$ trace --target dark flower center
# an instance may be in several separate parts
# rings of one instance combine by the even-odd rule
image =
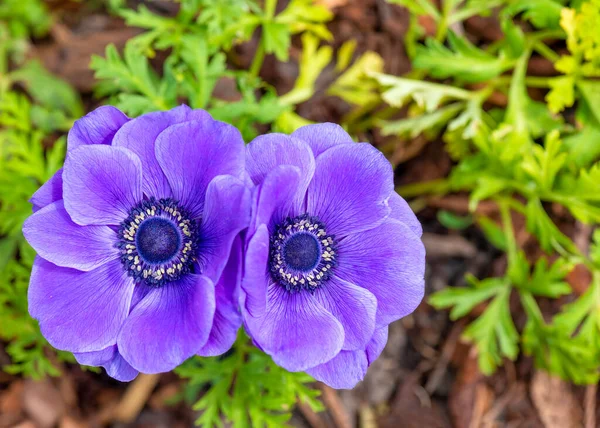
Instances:
[[[121,251],[121,261],[128,274],[133,277],[136,282],[143,282],[152,286],[160,286],[180,278],[192,270],[196,257],[198,234],[196,221],[191,219],[188,213],[179,206],[177,202],[170,199],[164,199],[158,200],[151,198],[140,203],[131,210],[127,219],[121,223],[118,234],[119,238],[117,246]]]
[[[142,259],[149,263],[163,263],[171,259],[180,250],[181,238],[176,225],[168,219],[160,217],[152,217],[141,223],[136,234],[135,242],[139,254]]]
[[[337,243],[334,236],[328,235],[325,226],[315,217],[305,214],[292,218],[288,218],[276,227],[270,239],[270,255],[269,266],[272,279],[289,291],[293,292],[305,289],[312,292],[325,282],[331,277],[331,272],[336,263]]]
[[[319,261],[321,256],[321,248],[315,236],[309,233],[298,233],[291,236],[284,242],[283,249],[283,260],[287,266],[294,270],[305,272],[310,271],[315,268]]]

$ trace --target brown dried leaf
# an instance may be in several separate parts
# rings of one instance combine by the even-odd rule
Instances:
[[[578,428],[582,426],[583,420],[582,409],[569,384],[561,379],[550,375],[542,371],[537,371],[532,380],[530,387],[531,398],[536,408],[543,423],[546,428]]]

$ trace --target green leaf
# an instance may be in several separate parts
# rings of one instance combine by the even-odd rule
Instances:
[[[440,210],[437,214],[437,218],[440,223],[444,226],[450,229],[459,230],[465,229],[473,224],[473,220],[472,216],[459,216],[448,211],[444,210]]]
[[[274,53],[278,60],[283,61],[288,61],[289,49],[291,41],[291,33],[289,27],[283,23],[268,21],[263,24],[263,34],[262,43],[264,44],[264,48],[267,53]]]
[[[395,121],[380,121],[382,135],[397,135],[401,137],[407,137],[414,138],[427,131],[429,132],[429,138],[432,139],[440,132],[442,128],[462,110],[464,106],[462,103],[456,103],[440,108],[434,112]]]
[[[208,386],[205,393],[194,404],[194,409],[202,413],[195,424],[205,427],[223,426],[223,419],[237,427],[263,426],[268,427],[282,427],[290,418],[293,407],[300,400],[317,412],[324,409],[318,398],[320,392],[307,385],[313,382],[312,378],[304,373],[290,373],[275,364],[270,357],[251,345],[244,333],[240,332],[231,352],[227,356],[206,358],[194,357],[175,370],[181,377],[188,379],[187,395],[192,401],[196,400],[197,392]]]
[[[507,250],[507,245],[506,236],[500,226],[496,223],[487,217],[483,216],[478,216],[477,221],[488,241],[497,248],[501,250]]]
[[[542,191],[551,191],[554,186],[554,182],[558,173],[563,167],[567,159],[567,154],[561,151],[561,142],[559,133],[555,130],[547,134],[543,148],[538,145],[533,145],[531,152],[526,154],[521,165],[522,169],[531,177],[535,180]]]
[[[536,27],[542,29],[553,28],[551,29],[559,28],[559,23],[563,6],[566,1],[550,0],[513,0],[509,6],[503,11],[508,14],[513,15],[521,13],[523,18],[531,22]]]
[[[575,248],[569,238],[563,234],[560,230],[550,218],[543,207],[539,199],[531,198],[527,204],[526,209],[526,227],[529,232],[536,236],[542,249],[549,253],[555,251],[557,247],[562,247],[572,251]]]
[[[505,286],[494,298],[480,317],[469,325],[464,331],[463,336],[466,340],[473,342],[477,349],[479,366],[482,372],[487,375],[491,375],[501,363],[503,357],[513,360],[516,359],[519,350],[518,345],[519,336],[512,319],[509,306],[510,287]]]
[[[577,80],[577,87],[581,92],[583,99],[586,103],[591,111],[595,115],[596,120],[600,122],[600,82],[587,80]]]
[[[468,278],[471,287],[467,288],[448,287],[430,296],[429,303],[437,309],[445,309],[451,307],[450,318],[454,320],[464,317],[472,311],[475,306],[500,293],[506,286],[506,282],[499,278],[490,278],[480,281],[472,277]]]
[[[346,70],[341,74],[327,90],[327,94],[339,97],[351,104],[362,106],[380,102],[379,95],[376,93],[377,85],[372,79],[368,77],[371,73],[379,73],[383,71],[384,65],[383,58],[375,52],[367,51],[362,55]]]
[[[477,48],[466,39],[450,32],[447,39],[451,48],[446,48],[443,44],[434,39],[428,39],[425,46],[418,46],[412,65],[417,69],[427,70],[433,77],[442,79],[452,77],[465,82],[480,82],[488,80],[499,75],[512,66],[513,61],[501,55],[497,57]]]
[[[523,284],[521,288],[529,291],[534,295],[555,298],[571,293],[571,288],[568,283],[564,280],[566,276],[573,267],[572,263],[568,262],[564,259],[559,259],[549,266],[548,261],[545,257],[541,257],[536,263],[533,272],[529,281]]]
[[[389,75],[378,73],[368,73],[378,81],[380,85],[387,88],[382,94],[383,99],[392,106],[397,107],[403,107],[408,100],[414,100],[418,106],[422,107],[428,112],[433,112],[443,103],[447,101],[456,100],[466,101],[472,98],[472,93],[466,90],[456,87],[411,79],[401,78]]]

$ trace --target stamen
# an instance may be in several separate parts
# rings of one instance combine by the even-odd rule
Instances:
[[[293,218],[289,217],[276,228],[270,239],[270,271],[272,279],[292,293],[304,289],[313,292],[331,277],[332,271],[336,264],[337,243],[334,236],[327,235],[325,226],[315,217],[305,214]]]
[[[177,202],[170,199],[162,199],[158,200],[151,198],[140,203],[131,210],[128,217],[121,223],[118,233],[119,239],[117,246],[121,251],[121,260],[124,268],[131,277],[137,282],[143,282],[152,286],[161,286],[168,282],[173,281],[190,272],[196,259],[198,228],[196,221],[191,219],[187,211],[178,206]]]

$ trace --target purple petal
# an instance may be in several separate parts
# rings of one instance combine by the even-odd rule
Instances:
[[[364,349],[366,345],[370,340],[375,329],[375,323],[377,308],[377,301],[374,295],[366,289],[362,288],[338,278],[334,277],[315,292],[315,296],[324,308],[330,312],[339,320],[343,327],[345,340],[342,349],[349,350]]]
[[[344,339],[344,331],[342,325],[333,315],[320,305],[315,297],[307,292],[290,293],[277,284],[269,284],[267,306],[264,316],[257,318],[249,316],[245,318],[245,323],[251,336],[265,352],[272,356],[275,363],[290,371],[303,371],[328,361],[340,352]]]
[[[143,115],[126,123],[114,136],[113,145],[125,147],[139,156],[144,173],[143,178],[143,190],[146,195],[158,198],[166,198],[171,197],[171,190],[168,182],[156,158],[155,151],[155,142],[159,134],[172,125],[192,121],[206,121],[211,120],[210,115],[205,110],[192,110],[187,106],[183,105],[164,112],[154,112]],[[185,145],[192,141],[182,141],[179,143]]]
[[[127,217],[130,210],[142,199],[141,184],[142,176],[140,159],[129,150],[123,148],[100,145],[80,147],[72,151],[66,160],[63,174],[65,207],[74,222],[81,225],[98,224],[104,224],[117,225]]]
[[[220,355],[228,351],[232,346],[236,339],[238,331],[242,323],[241,315],[238,307],[239,291],[239,285],[241,277],[242,250],[241,245],[241,240],[238,236],[234,242],[229,260],[215,288],[216,302],[216,308],[212,327],[209,338],[207,342],[198,353],[200,356],[215,356]]]
[[[33,266],[28,294],[29,310],[31,316],[39,321],[42,333],[51,344],[58,349],[79,352],[97,351],[113,345],[129,311],[134,286],[132,280],[128,277],[119,260],[111,261],[92,271],[83,272],[67,268],[58,267],[38,257]]]
[[[346,351],[342,351],[330,361],[308,370],[307,373],[316,379],[336,389],[351,389],[355,387],[357,383],[364,379],[368,368],[381,353],[387,341],[387,335],[388,331],[387,326],[379,329],[375,330],[373,337],[367,346],[366,350]]]
[[[366,349],[367,359],[370,366],[381,354],[387,342],[388,338],[388,332],[389,328],[387,326],[376,329],[373,336]]]
[[[100,366],[104,367],[108,375],[117,380],[124,382],[128,382],[134,379],[139,373],[139,372],[129,365],[120,354],[116,345],[112,345],[104,350],[86,353],[75,353],[74,355],[79,364],[91,366]]]
[[[268,174],[281,165],[289,165],[298,167],[300,174],[300,180],[296,196],[295,197],[300,203],[303,201],[306,190],[315,170],[315,160],[310,148],[306,143],[286,135],[273,133],[255,138],[246,148],[246,169],[255,185],[258,185],[264,182]]]
[[[368,368],[368,363],[366,353],[363,349],[356,351],[342,351],[332,359],[325,363],[305,371],[312,377],[336,389],[351,389],[355,387],[357,383],[364,379]]]
[[[172,370],[186,359],[197,353],[207,342],[212,326],[215,309],[215,286],[206,276],[190,274],[177,281],[168,283],[163,286],[151,288],[143,299],[131,312],[119,334],[117,342],[121,355],[136,369],[145,373],[158,373]]]
[[[370,230],[349,235],[338,246],[338,263],[335,269],[336,275],[345,280],[371,291],[377,297],[377,326],[386,325],[413,312],[423,298],[424,289],[425,249],[420,239],[406,225],[395,220],[387,220],[382,224]]]
[[[116,108],[112,106],[101,106],[75,122],[71,130],[69,131],[67,141],[69,153],[79,146],[84,145],[103,144],[110,145],[115,134],[129,119],[126,115]]]
[[[287,165],[283,165],[277,167],[265,177],[264,182],[255,188],[254,196],[255,196],[253,219],[248,232],[250,237],[261,224],[272,225],[277,223],[288,215],[294,216],[304,211],[301,207],[293,208],[294,195],[298,195],[299,181],[301,180],[299,168]]]
[[[308,143],[313,152],[315,158],[328,149],[339,144],[353,143],[353,141],[349,134],[339,125],[332,123],[324,123],[320,124],[312,124],[301,127],[290,135]]]
[[[266,225],[262,224],[256,231],[254,235],[247,244],[245,259],[245,270],[242,282],[243,298],[243,307],[251,316],[256,317],[263,316],[267,305],[267,294],[268,276],[267,267],[269,256],[269,233]]]
[[[45,183],[33,194],[29,201],[33,206],[33,213],[48,205],[63,198],[63,182],[62,177],[63,169],[61,168]]]
[[[89,271],[119,257],[119,252],[114,246],[116,235],[114,231],[106,226],[79,226],[72,221],[67,213],[62,200],[53,203],[35,213],[26,220],[23,227],[23,231],[25,238],[41,257],[59,266],[72,268],[84,271]]]
[[[234,126],[208,119],[206,120],[187,122],[171,126],[161,133],[156,140],[156,157],[171,187],[174,198],[195,215],[199,217],[203,209],[206,190],[211,180],[218,175],[232,175],[240,179],[244,178],[244,143],[240,133]]]
[[[416,216],[406,201],[394,191],[391,195],[388,203],[391,209],[390,218],[397,220],[407,225],[418,237],[422,237],[422,227]]]
[[[349,233],[370,228],[379,223],[389,214],[390,209],[387,205],[387,201],[393,189],[393,173],[391,165],[379,151],[370,145],[365,143],[357,144],[341,144],[333,147],[320,155],[316,162],[317,166],[314,177],[307,193],[307,212],[318,217],[326,226],[328,233],[341,237]]]
[[[224,175],[215,177],[209,184],[206,193],[206,200],[203,215],[198,249],[199,259],[203,274],[207,276],[214,282],[218,280],[227,262],[234,238],[247,227],[250,220],[250,191],[242,181],[232,176]]]

